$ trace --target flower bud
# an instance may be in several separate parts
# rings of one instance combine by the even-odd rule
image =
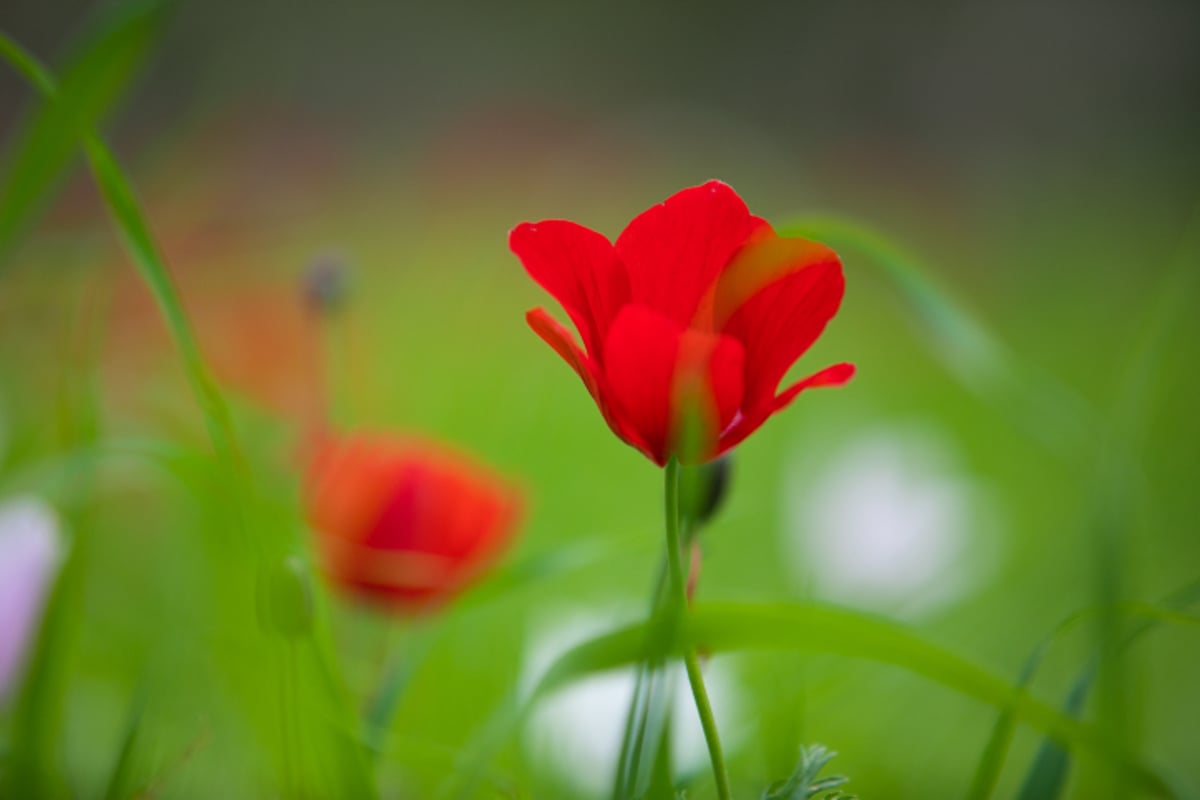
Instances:
[[[315,315],[326,315],[334,313],[341,308],[346,299],[349,287],[349,275],[343,261],[337,257],[325,255],[314,259],[305,272],[303,287],[305,304]]]
[[[694,534],[697,530],[710,522],[723,504],[730,478],[732,463],[731,456],[726,456],[699,466],[687,468],[687,476],[681,485],[682,493],[682,509],[687,521],[687,526]]]

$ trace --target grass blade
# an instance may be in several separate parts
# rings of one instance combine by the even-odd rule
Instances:
[[[915,320],[932,352],[938,354],[948,371],[966,387],[1012,418],[1015,424],[1070,463],[1075,463],[1098,428],[1095,411],[1051,375],[1033,371],[960,305],[935,279],[917,256],[883,234],[857,222],[835,217],[815,217],[795,220],[779,228],[779,235],[817,239],[840,250],[847,249],[860,253],[878,269],[915,316]]]
[[[1120,738],[1124,750],[1134,749],[1127,718],[1126,677],[1121,655],[1138,638],[1163,619],[1186,618],[1177,607],[1194,601],[1200,593],[1200,583],[1181,589],[1165,602],[1166,611],[1130,631],[1120,626],[1117,614],[1124,605],[1121,590],[1127,543],[1127,532],[1134,514],[1130,475],[1135,473],[1136,456],[1152,413],[1153,392],[1171,330],[1191,307],[1187,300],[1194,295],[1196,281],[1195,254],[1200,248],[1200,206],[1196,207],[1182,234],[1169,267],[1143,323],[1119,384],[1095,478],[1094,523],[1099,561],[1097,593],[1102,612],[1099,618],[1096,659],[1082,670],[1064,702],[1064,714],[1075,717],[1081,714],[1092,686],[1098,683],[1098,715]],[[1043,741],[1022,787],[1021,800],[1058,797],[1066,783],[1071,757],[1056,741]],[[1112,792],[1122,795],[1125,787],[1117,785]]]
[[[112,7],[88,28],[81,41],[72,51],[62,71],[61,102],[45,102],[32,113],[11,140],[11,147],[0,166],[0,267],[4,266],[5,258],[50,200],[67,173],[78,151],[78,125],[97,125],[116,104],[141,66],[158,36],[167,5],[159,0]]]
[[[0,32],[0,57],[7,61],[56,107],[65,108],[64,124],[83,145],[94,175],[114,222],[142,277],[152,292],[184,363],[184,368],[218,454],[240,474],[245,472],[237,449],[229,410],[203,359],[173,281],[144,220],[133,192],[111,153],[83,118],[68,113],[72,106],[71,100],[63,98],[54,77],[30,54],[8,36]]]
[[[1110,762],[1136,785],[1155,796],[1176,796],[1176,792],[1157,771],[1121,750],[1102,729],[1070,717],[966,659],[929,642],[910,628],[859,612],[812,604],[720,604],[697,604],[675,641],[657,641],[657,654],[681,653],[691,646],[713,653],[753,650],[832,654],[898,666],[978,701],[1003,710],[1011,709],[1014,719],[1031,726],[1065,747],[1079,748]],[[460,759],[462,784],[447,787],[442,796],[468,797],[505,736],[520,725],[540,698],[589,675],[635,664],[646,658],[647,623],[632,624],[574,647],[551,666],[533,692],[521,702],[513,698],[495,713],[475,743]]]
[[[814,653],[827,653],[897,665],[974,699],[1002,709],[1012,707],[1016,719],[1034,727],[1064,746],[1081,748],[1109,761],[1134,783],[1156,795],[1173,795],[1168,783],[1151,768],[1129,757],[1100,729],[1067,716],[963,658],[930,643],[904,627],[855,612],[814,605],[770,604],[697,605],[685,633],[673,647],[698,646],[714,652],[746,650],[792,650]],[[543,695],[580,677],[635,662],[640,656],[644,625],[634,625],[588,642],[567,653],[550,669],[534,697]]]

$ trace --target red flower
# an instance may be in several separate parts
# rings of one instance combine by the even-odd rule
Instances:
[[[326,572],[340,588],[371,601],[399,610],[418,610],[442,604],[492,564],[511,539],[523,504],[517,490],[488,469],[440,445],[417,439],[358,434],[320,439],[311,460],[305,490],[310,521],[317,534],[317,548]]]
[[[778,237],[766,221],[751,215],[738,195],[724,183],[712,181],[680,192],[636,217],[613,243],[600,234],[570,221],[556,220],[521,224],[510,233],[510,246],[532,278],[561,303],[584,341],[582,350],[569,332],[540,307],[527,313],[528,324],[578,373],[613,432],[661,466],[674,454],[688,461],[706,461],[734,447],[807,388],[844,384],[854,375],[854,365],[838,363],[777,392],[786,371],[815,341],[839,307],[845,286],[840,262],[834,251],[814,241]]]

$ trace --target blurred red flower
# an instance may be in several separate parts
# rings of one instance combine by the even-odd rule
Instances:
[[[309,520],[316,533],[317,548],[323,567],[335,584],[349,593],[394,610],[417,611],[435,607],[450,599],[493,563],[512,538],[524,503],[518,490],[489,469],[448,448],[426,440],[382,435],[357,434],[319,438],[309,465],[305,489]]]
[[[560,302],[582,337],[583,346],[541,307],[527,313],[528,324],[578,373],[613,432],[661,466],[674,454],[686,461],[706,461],[734,447],[807,388],[845,384],[854,374],[854,365],[842,363],[822,370],[778,392],[778,386],[788,369],[815,341],[840,306],[845,282],[838,256],[824,245],[803,239],[778,237],[766,221],[750,214],[745,204],[727,184],[713,181],[680,192],[636,217],[613,243],[601,234],[567,220],[519,224],[510,234],[510,246],[532,278]]]

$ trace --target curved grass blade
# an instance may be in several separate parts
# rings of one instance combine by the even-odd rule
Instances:
[[[202,357],[172,279],[145,222],[134,193],[110,151],[86,122],[76,117],[66,120],[77,137],[82,141],[91,169],[117,228],[141,276],[151,290],[179,352],[195,398],[203,414],[221,468],[219,480],[224,492],[230,524],[237,529],[246,552],[257,556],[258,567],[268,567],[264,529],[253,529],[247,516],[262,512],[256,506],[250,467],[238,449],[230,412]],[[303,640],[299,647],[303,655],[286,662],[298,669],[330,679],[307,684],[317,687],[312,697],[302,696],[305,708],[299,709],[308,720],[335,719],[345,707],[336,691],[336,678],[328,674],[332,661],[327,640],[318,634]],[[357,744],[335,732],[323,740],[331,746],[318,752],[333,759],[337,785],[345,796],[374,797],[375,790],[365,757],[360,757]],[[70,103],[61,97],[54,78],[35,58],[0,31],[0,57],[7,61],[52,103]],[[261,632],[244,630],[254,645],[278,657],[280,648],[272,648],[261,641]],[[247,580],[250,576],[221,571],[221,564],[230,560],[226,552],[221,559],[213,559],[214,572]],[[245,607],[238,606],[234,618],[245,617]],[[328,795],[333,787],[318,793]]]
[[[230,412],[202,357],[173,281],[144,220],[133,192],[111,153],[83,118],[69,114],[64,117],[64,126],[83,144],[94,176],[116,225],[141,275],[153,294],[179,352],[194,395],[201,409],[217,452],[239,473],[245,472],[236,445]],[[4,33],[0,31],[0,55],[55,106],[71,110],[71,100],[62,97],[54,77],[30,54]]]
[[[72,51],[61,73],[61,102],[45,102],[33,112],[13,137],[11,147],[0,167],[0,269],[4,266],[5,258],[47,204],[67,173],[78,150],[77,121],[85,125],[98,124],[116,104],[145,60],[160,31],[167,3],[160,0],[111,7],[87,29],[81,41]]]
[[[144,715],[144,697],[139,693],[130,704],[126,727],[104,796],[105,800],[120,800],[133,794],[132,780],[134,760],[140,744]]]
[[[1005,709],[997,719],[967,794],[968,800],[987,800],[993,792],[1014,734],[1016,720],[1011,707]],[[1174,605],[1156,605],[1145,603],[1125,603],[1117,610],[1121,613],[1142,620],[1145,632],[1158,623],[1172,623],[1188,625],[1200,625],[1200,616],[1187,613],[1176,607],[1187,602],[1193,593],[1200,596],[1200,582],[1196,582],[1172,594],[1164,603]],[[1039,643],[1025,660],[1014,688],[1018,693],[1030,686],[1047,653],[1066,633],[1097,613],[1099,609],[1089,609],[1072,615],[1059,624],[1053,632]],[[1094,676],[1094,670],[1090,665],[1079,677],[1063,707],[1075,717],[1083,708],[1075,706],[1086,698],[1075,699],[1076,690],[1089,685]],[[1135,637],[1131,636],[1125,646],[1131,645]]]
[[[1069,754],[1056,742],[1048,739],[1041,744],[1019,793],[1019,800],[1051,800],[1058,797],[1065,785],[1070,763]],[[1178,610],[1200,601],[1200,581],[1196,581],[1174,592],[1158,606],[1143,604],[1132,604],[1129,608],[1144,619],[1141,623],[1128,632],[1120,648],[1126,649],[1163,622],[1176,622],[1190,625],[1200,623],[1200,617]],[[1064,714],[1075,718],[1082,714],[1091,688],[1097,676],[1097,663],[1093,660],[1083,668],[1072,685],[1063,706]]]
[[[813,238],[840,249],[848,247],[866,256],[895,288],[910,308],[932,351],[938,354],[949,372],[970,390],[1013,417],[1015,423],[1070,462],[1075,462],[1098,428],[1095,411],[1051,375],[1032,371],[941,287],[918,257],[894,241],[867,226],[838,217],[822,216],[795,220],[779,228],[780,236]]]
[[[807,653],[823,653],[863,659],[900,667],[976,700],[1000,709],[1012,708],[1014,717],[1068,747],[1083,749],[1112,763],[1136,785],[1156,796],[1176,796],[1176,792],[1153,768],[1130,757],[1096,726],[1073,719],[973,663],[921,638],[917,633],[901,625],[849,610],[809,604],[721,604],[696,604],[687,623],[674,641],[657,641],[657,652],[664,655],[695,647],[714,653],[749,650],[786,650]],[[467,798],[506,734],[518,727],[539,699],[585,676],[637,663],[646,657],[646,622],[619,629],[574,647],[553,664],[532,693],[523,702],[513,699],[496,712],[473,747],[464,756],[460,772],[465,783],[444,793]]]
[[[999,708],[1013,707],[1015,718],[1034,727],[1065,746],[1081,748],[1110,761],[1133,782],[1156,795],[1174,794],[1165,779],[1115,746],[1109,737],[1095,726],[1072,719],[963,658],[930,643],[904,627],[855,612],[812,605],[770,604],[715,604],[697,606],[683,636],[672,647],[692,645],[716,652],[743,650],[787,650],[828,653],[897,665],[977,700]],[[549,671],[534,696],[539,697],[582,676],[631,663],[638,659],[643,625],[627,627],[584,644],[565,654]]]
[[[1082,670],[1063,705],[1067,715],[1078,716],[1082,711],[1092,685],[1098,685],[1098,718],[1123,739],[1124,750],[1135,746],[1127,741],[1132,726],[1127,723],[1126,678],[1122,655],[1130,644],[1153,627],[1153,620],[1131,630],[1123,628],[1116,617],[1123,600],[1120,593],[1129,521],[1133,516],[1130,473],[1134,473],[1135,453],[1144,440],[1145,428],[1151,416],[1154,385],[1172,329],[1189,309],[1198,278],[1194,260],[1200,247],[1200,205],[1196,207],[1180,237],[1166,275],[1143,322],[1121,380],[1107,429],[1106,447],[1099,453],[1100,466],[1096,478],[1096,521],[1099,570],[1097,593],[1101,607],[1095,659]],[[1041,745],[1022,788],[1021,800],[1058,797],[1065,785],[1071,757],[1055,742],[1048,740]],[[1200,584],[1194,584],[1175,593],[1165,604],[1169,608],[1192,602],[1200,592]],[[1118,785],[1112,791],[1122,794],[1125,787]]]

